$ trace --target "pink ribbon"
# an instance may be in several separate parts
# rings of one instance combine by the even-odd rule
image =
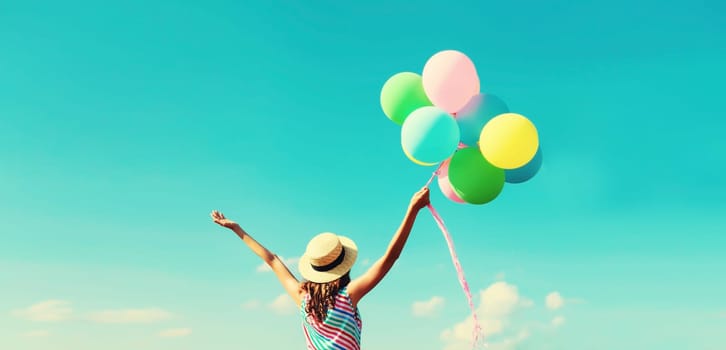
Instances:
[[[465,278],[464,273],[455,250],[453,240],[448,230],[445,225],[443,220],[433,206],[429,203],[427,206],[437,224],[443,233],[447,243],[452,260],[456,270],[459,281],[467,297],[469,306],[472,312],[473,320],[474,324],[472,348],[475,348],[478,343],[482,328],[479,323],[473,301],[469,286]],[[439,170],[437,169],[427,183],[425,187],[428,187],[437,175]]]

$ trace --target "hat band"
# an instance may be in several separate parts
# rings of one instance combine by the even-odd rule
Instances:
[[[345,255],[345,248],[343,248],[340,255],[332,262],[328,264],[321,266],[311,265],[311,266],[315,271],[322,272],[326,272],[332,270],[343,262]]]

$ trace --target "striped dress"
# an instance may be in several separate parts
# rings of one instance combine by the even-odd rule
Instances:
[[[360,344],[362,324],[361,318],[357,308],[354,309],[350,298],[347,292],[347,286],[341,289],[336,297],[334,309],[329,309],[325,320],[321,323],[316,321],[312,315],[308,315],[305,311],[305,306],[309,299],[309,295],[306,295],[301,304],[301,315],[303,319],[302,326],[305,335],[308,350],[360,350]]]

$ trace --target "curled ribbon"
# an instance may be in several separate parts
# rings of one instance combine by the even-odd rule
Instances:
[[[430,203],[427,206],[436,222],[443,234],[447,243],[452,260],[456,270],[459,281],[467,297],[469,306],[472,312],[473,322],[474,324],[472,340],[472,348],[475,348],[479,341],[479,339],[482,329],[479,323],[473,301],[470,289],[457,255],[451,235],[445,225],[443,220],[435,209]],[[433,180],[438,174],[439,170],[437,169],[424,187],[429,187]]]

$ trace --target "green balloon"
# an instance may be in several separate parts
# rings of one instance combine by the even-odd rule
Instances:
[[[472,204],[485,204],[495,199],[501,192],[505,183],[505,171],[490,164],[483,156],[477,147],[467,147],[459,150],[453,155],[449,164],[448,175],[452,187],[459,197],[466,202]]]
[[[401,126],[410,113],[419,108],[433,105],[427,96],[423,88],[421,76],[415,73],[409,72],[402,72],[394,75],[388,79],[381,90],[380,101],[382,109],[387,117],[400,126]]]

